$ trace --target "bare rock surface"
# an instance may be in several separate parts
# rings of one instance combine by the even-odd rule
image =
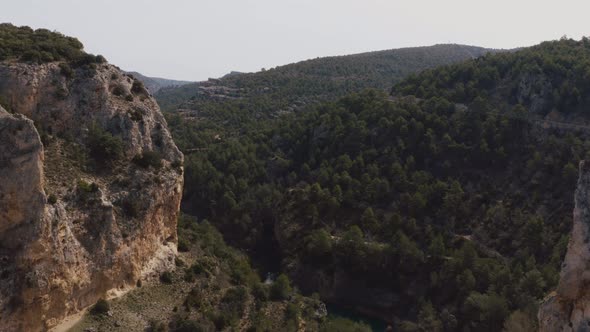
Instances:
[[[97,300],[134,287],[138,279],[157,276],[161,270],[173,268],[177,242],[176,225],[182,190],[182,155],[173,142],[164,119],[155,101],[141,84],[108,63],[79,68],[68,74],[58,63],[37,65],[14,62],[0,63],[0,94],[10,112],[0,107],[0,331],[46,331],[65,317],[94,304]],[[92,162],[87,150],[89,130],[93,125],[122,141],[123,153],[117,160],[99,167],[101,160]],[[161,167],[141,166],[132,160],[148,151],[161,158]],[[81,189],[80,183],[91,184],[91,190]]]
[[[559,283],[556,291],[549,295],[541,305],[539,315],[540,331],[544,332],[563,331],[590,331],[590,163],[581,161],[579,169],[579,176],[575,198],[575,206],[573,216],[573,227],[565,259],[562,265]]]

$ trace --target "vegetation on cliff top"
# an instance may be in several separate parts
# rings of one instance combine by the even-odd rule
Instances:
[[[75,38],[66,36],[60,33],[50,31],[46,29],[40,29],[34,30],[28,26],[18,27],[8,23],[2,23],[0,26],[0,61],[14,59],[27,62],[42,63],[56,61],[65,61],[70,62],[76,65],[82,65],[96,63],[101,63],[106,61],[101,55],[95,56],[84,52],[82,43]]]

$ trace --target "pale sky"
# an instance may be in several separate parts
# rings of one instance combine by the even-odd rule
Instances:
[[[565,35],[575,39],[590,35],[590,1],[586,0],[289,0],[9,0],[1,0],[0,21],[37,28],[42,27],[76,37],[83,42],[88,52],[103,55],[112,63],[126,70],[138,71],[146,75],[175,79],[198,80],[221,76],[233,70],[248,72],[318,57],[441,43],[456,43],[495,48],[510,48],[533,45],[545,40],[553,40]]]

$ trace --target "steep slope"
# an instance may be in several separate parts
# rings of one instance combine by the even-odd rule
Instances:
[[[62,318],[92,304],[112,290],[126,290],[159,269],[172,266],[177,243],[176,222],[182,189],[182,155],[173,142],[157,105],[142,85],[102,59],[83,53],[81,44],[74,39],[46,31],[2,25],[0,31],[5,38],[0,41],[0,49],[11,50],[0,65],[0,100],[5,109],[0,111],[0,247],[0,331],[39,331],[55,325]],[[29,60],[25,55],[36,46],[37,33],[45,42],[47,33],[54,40],[55,54]],[[6,48],[14,39],[10,36],[19,36],[20,48]],[[29,49],[23,41],[27,38],[33,40]]]
[[[388,89],[407,75],[429,68],[475,58],[495,50],[463,45],[437,45],[428,47],[407,48],[343,56],[319,58],[300,62],[254,73],[225,76],[218,80],[211,80],[175,88],[163,89],[156,94],[156,98],[164,111],[180,109],[197,111],[200,116],[217,111],[224,111],[238,109],[252,116],[263,117],[274,116],[283,112],[289,112],[311,103],[335,98],[367,88]]]
[[[188,84],[193,83],[188,81],[173,80],[161,78],[153,77],[149,77],[141,74],[137,72],[126,72],[141,81],[149,92],[153,94],[157,93],[160,89],[171,87],[179,87]]]
[[[539,313],[540,331],[544,332],[557,331],[584,331],[588,329],[589,321],[588,304],[590,300],[588,292],[588,282],[590,278],[590,251],[588,240],[590,233],[589,227],[590,223],[590,165],[586,162],[580,162],[579,177],[575,194],[575,207],[573,213],[573,227],[566,256],[561,269],[559,284],[555,293],[550,294],[541,305]]]

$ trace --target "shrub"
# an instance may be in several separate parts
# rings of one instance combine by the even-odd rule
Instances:
[[[178,251],[183,252],[187,252],[190,250],[190,246],[188,241],[185,239],[179,239],[178,244]]]
[[[286,308],[285,313],[285,318],[288,320],[297,320],[300,315],[300,310],[299,306],[295,303],[289,303]]]
[[[82,179],[81,178],[78,182],[78,189],[84,193],[90,193],[97,192],[99,188],[97,184],[95,183],[89,183]]]
[[[241,314],[245,308],[245,304],[248,296],[247,291],[245,287],[240,286],[240,287],[231,288],[227,290],[222,299],[222,304],[226,309],[230,309],[230,311],[235,311]]]
[[[307,256],[311,257],[320,262],[325,260],[330,257],[332,250],[332,246],[330,234],[324,229],[320,229],[314,231],[304,239],[305,249]]]
[[[137,155],[133,158],[133,162],[137,165],[144,168],[152,167],[156,169],[158,169],[162,167],[162,160],[161,156],[158,152],[152,151],[147,151],[140,154],[142,155]]]
[[[27,50],[21,55],[20,60],[27,62],[41,63],[41,54],[39,51],[35,50]]]
[[[54,194],[50,194],[48,197],[48,203],[52,205],[56,203],[57,203],[57,198]]]
[[[87,148],[83,145],[74,143],[72,144],[68,144],[66,148],[67,155],[69,159],[82,169],[84,169],[88,164],[88,153]],[[48,135],[45,135],[47,140],[48,145],[50,141]]]
[[[131,89],[132,93],[136,94],[145,93],[146,91],[146,90],[143,83],[142,82],[138,80],[134,80],[133,84]]]
[[[69,79],[70,79],[74,76],[74,72],[71,67],[68,63],[59,63],[60,73],[65,77]]]
[[[127,94],[125,98],[126,101],[132,102],[134,99],[133,95],[129,94]]]
[[[135,121],[136,122],[143,120],[143,114],[141,110],[135,109],[133,110],[129,110],[128,113],[130,116],[131,120]],[[131,101],[133,100],[133,96],[130,95],[128,96],[131,96]]]
[[[213,317],[214,324],[218,330],[221,330],[235,322],[241,318],[245,309],[248,296],[246,288],[242,287],[228,289],[221,300],[219,314]]]
[[[118,96],[122,96],[126,94],[126,91],[122,84],[118,84],[113,88],[112,93],[113,95]]]
[[[110,306],[108,302],[104,299],[99,299],[93,307],[92,306],[91,313],[95,315],[100,315],[108,313],[109,309],[110,311]]]
[[[106,60],[103,56],[99,55],[95,56],[96,55],[88,54],[84,53],[76,58],[73,65],[81,67],[84,66],[88,66],[95,67],[95,64],[98,64],[106,62]]]
[[[185,300],[184,305],[188,308],[198,308],[201,306],[202,300],[202,293],[200,288],[199,287],[195,287],[190,291]]]
[[[235,256],[232,260],[229,273],[232,282],[237,285],[252,285],[259,281],[258,275],[253,270],[247,258],[242,256]]]
[[[120,137],[113,136],[112,134],[95,124],[89,128],[87,145],[90,151],[90,155],[98,162],[105,163],[121,158],[123,155],[123,143]]]
[[[197,262],[198,263],[193,264],[191,268],[194,274],[199,275],[204,273],[208,273],[207,269],[201,263]]]
[[[292,291],[291,285],[289,280],[287,276],[282,273],[274,282],[271,287],[270,293],[271,299],[276,300],[286,300],[291,295]]]
[[[168,284],[172,284],[172,274],[168,271],[164,271],[160,276],[160,281],[163,283]]]
[[[259,309],[261,307],[263,303],[267,302],[269,298],[269,289],[265,284],[261,283],[257,283],[255,284],[254,284],[251,291],[256,301],[256,305]]]
[[[194,272],[189,268],[188,267],[185,271],[184,277],[184,281],[188,283],[191,283],[195,281],[196,280]]]

